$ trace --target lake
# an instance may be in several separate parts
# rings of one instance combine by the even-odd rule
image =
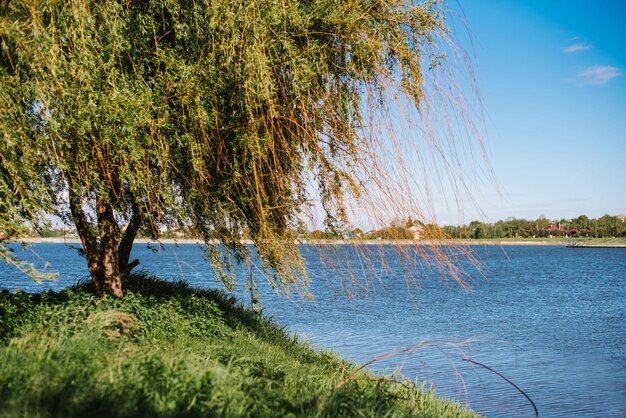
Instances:
[[[374,362],[369,368],[432,383],[439,395],[455,399],[485,416],[535,416],[527,399],[501,378],[484,368],[462,360],[467,357],[497,370],[517,385],[534,400],[542,417],[589,416],[605,417],[626,415],[626,249],[567,248],[558,246],[475,246],[472,251],[482,264],[482,274],[471,264],[460,262],[471,277],[473,290],[469,292],[451,282],[443,283],[437,270],[418,262],[407,266],[388,248],[373,251],[365,262],[354,247],[342,246],[329,256],[322,256],[315,246],[301,246],[311,277],[310,290],[315,297],[313,301],[275,295],[266,282],[259,282],[263,312],[319,347],[331,349],[357,363],[365,363],[380,355],[397,352],[422,343],[423,347]],[[46,288],[59,289],[72,284],[87,274],[86,263],[75,250],[63,244],[35,244],[25,250],[17,247],[17,253],[38,263],[48,260],[48,270],[61,272],[58,281],[36,284],[0,263],[0,288],[37,292]],[[164,278],[183,279],[198,287],[216,287],[199,247],[195,245],[165,245],[163,250],[156,252],[139,243],[132,254],[142,262],[140,268]],[[419,279],[414,284],[406,274],[409,266]],[[249,299],[240,289],[236,294],[247,304]]]

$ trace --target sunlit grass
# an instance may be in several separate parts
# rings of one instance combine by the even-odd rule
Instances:
[[[357,380],[341,383],[343,369],[345,377],[357,368],[332,353],[315,350],[270,321],[240,306],[220,292],[192,289],[183,283],[171,283],[135,274],[126,283],[126,295],[123,299],[97,298],[87,283],[58,293],[26,294],[21,292],[0,294],[0,415],[4,417],[100,416],[115,417],[138,416],[398,416],[472,416],[457,404],[436,398],[434,393],[410,382],[374,381]]]

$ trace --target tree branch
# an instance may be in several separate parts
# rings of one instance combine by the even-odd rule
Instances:
[[[94,281],[98,293],[101,294],[100,284],[94,279],[100,275],[100,257],[98,249],[98,242],[96,237],[91,228],[91,224],[88,222],[82,206],[82,195],[77,191],[75,186],[69,175],[67,176],[69,199],[69,205],[73,221],[76,227],[77,232],[80,238],[88,263],[88,269]]]
[[[131,218],[123,234],[118,248],[120,271],[123,274],[128,273],[139,264],[139,260],[137,258],[131,262],[129,262],[130,255],[134,241],[143,222],[143,218],[140,211],[140,208],[135,199],[134,196],[131,196],[132,204],[132,211]]]

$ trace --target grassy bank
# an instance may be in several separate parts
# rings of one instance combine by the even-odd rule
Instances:
[[[219,292],[194,290],[182,283],[171,283],[141,276],[132,276],[126,284],[126,297],[122,299],[96,299],[88,284],[55,293],[32,294],[3,292],[0,296],[0,417],[98,416],[115,417],[146,416],[166,417],[225,416],[433,416],[473,416],[458,405],[441,399],[410,383],[353,379],[342,384],[342,369],[347,377],[355,367],[331,353],[316,351],[271,322],[239,306]],[[360,373],[359,378],[373,378]]]

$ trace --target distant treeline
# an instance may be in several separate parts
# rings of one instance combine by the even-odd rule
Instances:
[[[495,239],[518,238],[556,238],[560,237],[599,238],[626,237],[626,222],[623,215],[612,216],[606,215],[596,219],[591,219],[585,215],[572,219],[550,220],[542,216],[534,220],[510,218],[492,223],[485,223],[478,221],[473,221],[466,225],[441,227],[435,224],[425,224],[416,220],[395,220],[391,224],[380,229],[365,232],[357,228],[347,232],[309,231],[300,228],[297,234],[298,238],[319,239],[348,239],[352,238],[367,239],[383,239],[387,240],[400,239]]]
[[[572,219],[550,220],[542,216],[534,220],[510,218],[492,223],[485,223],[478,221],[473,221],[466,225],[441,227],[435,224],[426,224],[410,218],[403,220],[395,220],[389,225],[379,229],[368,231],[364,231],[359,228],[347,228],[343,231],[317,230],[309,231],[302,221],[292,231],[294,238],[308,240],[365,239],[401,240],[430,239],[494,239],[517,238],[547,238],[558,237],[597,238],[626,237],[626,222],[623,215],[612,216],[606,215],[596,219],[591,219],[584,215]],[[76,230],[50,229],[37,232],[32,230],[29,235],[45,237],[76,237]],[[167,230],[160,231],[159,238],[198,238],[196,234],[185,231],[176,231]],[[249,239],[250,235],[247,230],[243,230],[239,236],[243,239]],[[144,231],[140,231],[139,237],[149,237]]]
[[[478,221],[471,222],[467,225],[457,226],[446,226],[442,228],[448,237],[460,239],[487,239],[510,238],[539,238],[562,237],[583,237],[595,238],[626,237],[626,222],[623,215],[614,216],[606,215],[596,219],[591,219],[584,215],[572,219],[550,220],[542,216],[534,220],[512,218],[494,223],[485,223]]]

